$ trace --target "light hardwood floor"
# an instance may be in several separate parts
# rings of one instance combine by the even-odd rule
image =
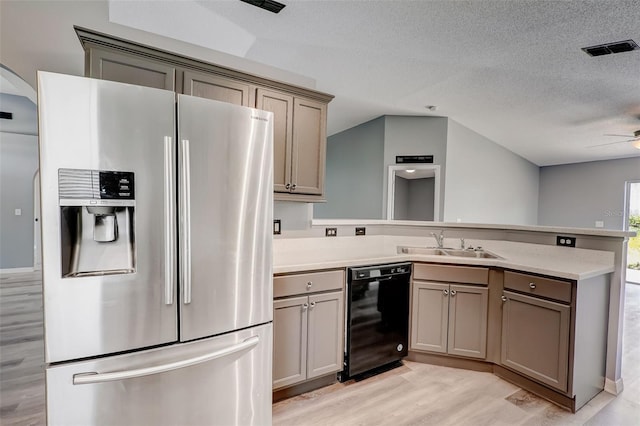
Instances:
[[[640,286],[627,283],[627,304],[625,312],[623,370],[625,389],[617,398],[603,391],[574,415],[522,389],[491,374],[429,365],[405,361],[403,366],[360,382],[337,383],[327,387],[276,403],[273,407],[273,423],[280,426],[325,425],[508,425],[577,425],[640,426]]]
[[[274,404],[274,425],[453,425],[510,425],[514,424],[535,425],[583,424],[598,425],[640,426],[640,286],[628,284],[623,363],[625,391],[616,398],[606,393],[601,393],[576,414],[569,413],[491,374],[406,362],[404,366],[357,383],[336,384]],[[41,280],[38,273],[0,275],[0,425],[44,425],[44,361]]]
[[[0,425],[43,425],[45,420],[44,359],[42,289],[41,275],[38,273],[0,274]]]

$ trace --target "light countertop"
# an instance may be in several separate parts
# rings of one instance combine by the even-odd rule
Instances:
[[[582,280],[614,271],[614,252],[494,240],[467,240],[466,245],[481,246],[487,251],[501,257],[501,259],[469,258],[435,255],[398,254],[397,246],[422,247],[433,247],[433,238],[379,235],[367,236],[275,239],[273,243],[274,251],[274,274],[285,273],[410,261],[499,267],[575,280]],[[459,239],[445,239],[444,247],[459,247]]]

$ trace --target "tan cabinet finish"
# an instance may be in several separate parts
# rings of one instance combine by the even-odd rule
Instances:
[[[477,286],[414,281],[413,287],[410,349],[426,351],[484,359],[486,355],[488,297],[488,288]]]
[[[569,343],[570,319],[570,306],[511,292],[505,290],[504,295],[506,299],[503,309],[501,363],[506,366],[562,391],[567,391],[568,387]]]
[[[220,76],[190,71],[184,71],[183,76],[183,93],[188,95],[200,97],[243,106],[253,107],[254,103],[253,94],[255,89],[249,84]]]
[[[547,278],[537,276],[528,274],[505,271],[505,281],[504,288],[511,289],[535,296],[553,299],[569,303],[571,302],[571,284],[570,282]]]
[[[343,358],[343,350],[342,339],[338,338],[343,335],[344,320],[344,292],[332,292],[309,296],[308,325],[307,380],[341,370]]]
[[[334,290],[340,290],[343,288],[344,276],[344,271],[340,270],[327,271],[301,274],[284,275],[274,277],[274,298],[284,297],[293,295],[304,294]]]
[[[417,280],[438,281],[450,283],[455,283],[476,284],[487,285],[489,278],[489,268],[464,266],[443,265],[433,264],[424,264],[418,263],[414,265],[413,278]]]
[[[256,104],[256,108],[268,111],[273,112],[274,116],[274,190],[276,193],[281,192],[289,193],[292,180],[291,173],[293,134],[293,96],[263,89],[257,89]]]
[[[292,169],[292,184],[291,193],[297,193],[315,195],[322,195],[325,169],[326,147],[326,104],[306,99],[295,98],[294,103],[293,128]]]
[[[459,285],[450,285],[448,343],[447,350],[448,354],[484,359],[486,355],[487,329],[488,289],[483,287]]]
[[[344,340],[344,288],[345,274],[343,270],[333,270],[314,273],[282,276],[274,277],[274,295],[285,296],[274,300],[274,325],[273,386],[274,390],[296,384],[341,370],[343,366]],[[292,294],[297,291],[304,293],[300,296]]]
[[[287,200],[288,195],[297,194],[316,196],[322,196],[323,192],[326,152],[326,103],[292,96],[287,94],[258,88],[256,98],[256,108],[274,112],[274,189],[277,199]],[[279,193],[288,194],[285,198],[279,198]]]
[[[176,68],[166,64],[133,57],[130,55],[116,52],[97,49],[92,49],[86,53],[86,67],[88,71],[87,75],[95,78],[162,89],[171,90],[175,90]]]
[[[273,388],[279,388],[306,380],[307,338],[308,327],[307,321],[308,297],[305,296],[274,301],[274,334],[273,338],[274,348],[273,379]]]
[[[411,324],[411,332],[410,349],[415,350],[422,350],[443,353],[447,353],[447,345],[449,298],[448,293],[449,289],[449,285],[445,284],[425,282],[414,282],[413,286]]]

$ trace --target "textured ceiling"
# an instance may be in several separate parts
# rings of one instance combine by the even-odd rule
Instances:
[[[640,51],[592,58],[581,51],[581,47],[632,38],[640,43],[640,5],[639,1],[490,1],[285,1],[287,6],[276,15],[238,1],[197,1],[200,22],[204,11],[224,25],[225,33],[211,32],[211,47],[234,54],[242,50],[246,58],[314,78],[317,88],[337,96],[330,105],[328,131],[333,134],[384,114],[440,115],[449,117],[539,165],[545,165],[640,155],[628,142],[594,148],[588,146],[626,139],[608,137],[603,134],[631,134],[640,127]],[[143,14],[139,7],[154,7],[138,1],[134,15],[145,25],[143,29],[163,33],[162,25],[155,28],[150,14]],[[195,39],[197,27],[185,26],[171,36],[206,45],[207,40]],[[134,5],[117,1],[121,16],[127,16],[126,9],[135,10]],[[435,105],[439,108],[431,114],[424,105]],[[247,50],[247,32],[253,36],[253,42]],[[135,22],[118,22],[135,26]]]
[[[638,0],[562,1],[479,0],[473,1],[359,1],[281,0],[288,5],[277,15],[236,0],[169,0],[45,2],[13,2],[1,0],[3,27],[19,32],[26,26],[15,22],[32,22],[29,31],[48,30],[46,39],[23,33],[9,39],[3,28],[2,55],[10,58],[16,71],[30,70],[28,62],[50,64],[48,69],[63,72],[81,67],[77,42],[70,27],[74,24],[156,45],[151,35],[161,36],[161,49],[175,40],[187,55],[192,46],[200,46],[260,64],[280,69],[316,81],[316,89],[336,95],[329,108],[328,133],[333,134],[385,114],[447,116],[539,165],[546,165],[635,156],[640,154],[629,142],[593,148],[588,146],[624,140],[603,134],[630,134],[640,128],[640,51],[591,58],[579,49],[586,46],[628,39],[640,42],[640,4]],[[435,113],[427,110],[424,105],[437,105]],[[55,47],[48,45],[49,40],[57,40]],[[209,54],[198,55],[207,61]]]

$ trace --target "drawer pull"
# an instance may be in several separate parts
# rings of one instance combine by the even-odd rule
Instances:
[[[302,306],[302,310],[305,311],[307,310],[309,305],[306,303],[305,302]]]
[[[445,289],[444,291],[443,289],[443,294],[444,296],[448,296],[449,292],[449,291]]]
[[[314,308],[316,304],[316,302],[311,302],[310,305],[310,309]]]
[[[532,282],[531,283],[530,281],[529,286],[531,289],[535,289],[536,288],[536,284]]]
[[[502,297],[501,295],[501,299],[504,303],[505,302],[507,301],[507,297],[503,295]]]
[[[313,283],[312,281],[308,281],[307,284],[307,289],[310,289],[312,287]]]
[[[454,290],[451,290],[450,295],[451,293],[451,297],[456,297],[454,296],[458,293]]]

